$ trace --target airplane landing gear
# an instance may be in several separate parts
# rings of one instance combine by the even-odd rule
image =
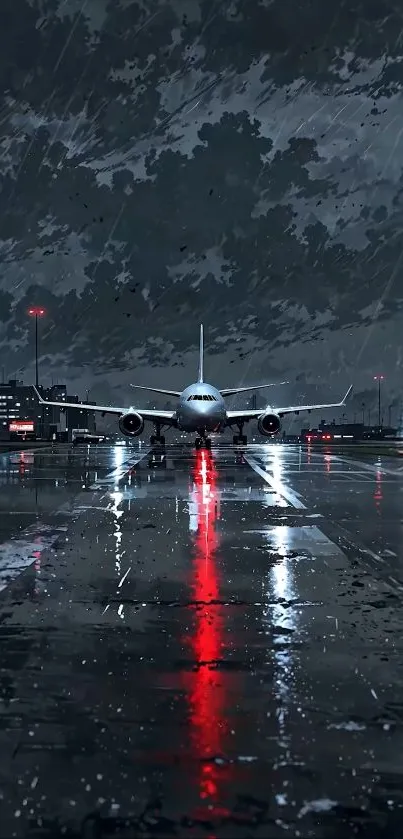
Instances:
[[[239,434],[233,436],[233,444],[236,445],[246,445],[247,443],[247,436],[243,434],[243,423],[239,423],[238,426]]]
[[[211,438],[197,437],[195,440],[195,446],[196,450],[204,449],[211,450]]]
[[[245,435],[234,435],[233,438],[233,444],[236,445],[246,445],[247,443],[247,436]]]
[[[165,437],[162,435],[159,434],[155,435],[151,435],[150,438],[150,445],[158,445],[156,444],[163,446],[165,445]]]
[[[165,437],[160,433],[161,429],[159,424],[155,424],[155,431],[156,433],[150,437],[150,445],[153,446],[159,444],[157,445],[164,446],[165,444]]]

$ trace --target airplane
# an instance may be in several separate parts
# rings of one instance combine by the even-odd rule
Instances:
[[[161,429],[172,427],[188,433],[197,433],[195,444],[196,449],[211,448],[211,439],[208,434],[221,432],[227,427],[237,427],[239,433],[233,436],[233,444],[247,445],[247,437],[243,432],[244,425],[251,420],[256,420],[260,434],[267,437],[274,437],[281,430],[281,418],[288,414],[343,407],[352,390],[351,384],[341,402],[318,404],[288,406],[275,408],[268,405],[265,409],[226,410],[225,397],[232,395],[274,386],[274,383],[268,384],[220,389],[204,381],[204,349],[203,324],[200,331],[198,380],[181,391],[160,388],[132,385],[132,387],[178,398],[176,410],[153,410],[131,407],[122,407],[91,405],[90,410],[106,414],[113,414],[119,417],[118,421],[120,432],[126,437],[137,437],[143,432],[145,421],[153,422],[156,433],[150,437],[150,445],[165,445],[165,437],[161,435]],[[89,409],[86,403],[72,403],[44,400],[34,386],[35,392],[40,404],[64,408],[78,408]]]

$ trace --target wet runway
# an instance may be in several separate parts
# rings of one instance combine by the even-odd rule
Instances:
[[[327,837],[401,837],[403,821],[403,636],[402,461],[328,452],[290,446],[249,446],[242,456],[229,447],[202,453],[168,446],[162,459],[136,447],[60,448],[0,454],[0,837],[152,837]]]

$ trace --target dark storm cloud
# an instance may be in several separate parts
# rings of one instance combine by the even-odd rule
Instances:
[[[4,0],[0,13],[0,64],[5,95],[1,114],[2,207],[0,254],[2,265],[0,330],[7,367],[29,365],[27,306],[38,301],[49,310],[42,346],[52,368],[77,379],[79,388],[105,371],[104,386],[145,380],[147,363],[156,382],[165,364],[178,385],[193,371],[199,319],[205,322],[215,373],[221,380],[289,374],[290,367],[303,367],[314,381],[328,381],[329,368],[338,391],[353,376],[356,362],[367,386],[375,366],[381,362],[393,389],[399,385],[403,290],[401,268],[403,238],[401,157],[403,130],[401,46],[403,17],[390,3],[376,2],[345,4],[316,0],[297,6],[290,0],[259,2],[122,2],[63,0]]]

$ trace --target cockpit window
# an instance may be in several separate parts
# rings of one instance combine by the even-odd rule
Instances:
[[[217,401],[216,397],[211,394],[193,394],[188,397],[187,401],[197,400],[202,401],[200,400],[207,401]]]

